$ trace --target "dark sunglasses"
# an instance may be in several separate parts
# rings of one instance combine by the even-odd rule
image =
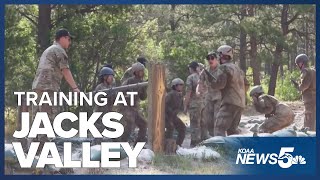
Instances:
[[[208,56],[207,58],[208,62],[210,60],[214,60],[216,58],[213,56]]]

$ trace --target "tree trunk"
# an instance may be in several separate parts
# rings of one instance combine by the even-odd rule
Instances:
[[[39,45],[38,50],[38,54],[42,53],[50,44],[50,35],[51,17],[51,9],[50,4],[42,4],[38,5],[39,10],[38,17],[38,43]]]
[[[260,85],[260,63],[258,62],[257,55],[257,40],[256,35],[255,33],[251,33],[250,36],[250,64],[253,71],[253,81],[254,85]],[[248,15],[252,17],[254,16],[254,5],[249,5],[249,8]]]
[[[280,65],[280,61],[281,55],[283,48],[282,46],[278,44],[276,47],[276,50],[274,54],[274,58],[271,69],[270,84],[269,82],[268,94],[274,96],[275,92],[277,78],[279,66]]]
[[[280,71],[280,75],[283,80],[284,74],[284,70],[282,62],[280,62],[279,65]]]
[[[274,59],[272,64],[270,81],[268,94],[270,95],[274,95],[275,93],[276,84],[279,67],[281,62],[283,47],[282,42],[278,42],[276,46],[276,49],[274,53]],[[289,5],[285,4],[287,5],[282,5],[281,19],[281,23],[282,35],[285,36],[288,34],[288,25],[289,27],[288,19],[288,15]]]
[[[171,4],[170,15],[170,21],[169,19],[170,27],[170,28],[173,33],[176,29],[175,15],[175,11],[176,5],[175,4]]]
[[[247,50],[246,40],[247,34],[241,24],[240,27],[240,52],[239,56],[240,60],[240,67],[246,74],[246,48]],[[247,12],[246,5],[241,5],[241,14],[240,21],[242,21],[247,14]]]
[[[292,72],[291,61],[290,55],[290,51],[288,51],[287,54],[288,61],[287,62],[288,69],[290,73]]]

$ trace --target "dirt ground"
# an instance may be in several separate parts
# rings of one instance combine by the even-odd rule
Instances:
[[[222,158],[217,160],[208,162],[204,162],[200,160],[189,159],[185,157],[181,157],[175,156],[173,157],[161,155],[156,155],[155,159],[151,163],[141,162],[138,161],[138,168],[128,168],[128,159],[121,160],[121,168],[97,168],[93,169],[83,168],[74,169],[74,174],[230,174],[232,166],[227,160]],[[255,125],[257,121],[260,121],[265,119],[264,115],[257,113],[252,106],[248,106],[245,110],[242,116],[241,122],[240,122],[242,133],[249,136],[252,134],[249,130],[251,127]],[[295,126],[300,129],[303,125],[303,119],[304,115],[303,113],[304,107],[302,102],[286,102],[293,110],[296,116],[293,124],[289,128]],[[182,147],[186,148],[190,148],[190,132],[187,132],[187,134],[182,146]],[[189,126],[189,120],[188,116],[181,114],[180,116],[183,121]],[[15,173],[20,174],[19,171]]]

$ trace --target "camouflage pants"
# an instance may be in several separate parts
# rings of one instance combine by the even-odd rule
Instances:
[[[305,105],[305,109],[304,113],[305,113],[304,123],[304,127],[309,127],[309,130],[314,131],[316,130],[316,103],[309,103],[307,104],[303,104]]]
[[[239,122],[240,122],[243,109],[241,107],[230,104],[222,104],[217,115],[217,117],[214,129],[214,136],[226,136],[226,131],[228,135],[237,134],[241,133],[240,132],[240,130],[238,128]]]
[[[209,138],[209,136],[207,124],[205,117],[205,104],[203,103],[201,107],[200,114],[201,112],[201,119],[200,123],[201,133],[201,140],[204,140]]]
[[[201,107],[199,106],[193,106],[195,107],[191,107],[187,110],[189,111],[190,120],[191,138],[191,146],[195,146],[197,144],[201,141]]]
[[[182,120],[176,115],[167,115],[166,113],[166,118],[165,125],[166,129],[165,134],[165,138],[168,139],[172,139],[173,137],[173,133],[175,128],[176,129],[178,133],[178,136],[176,142],[177,145],[181,146],[184,140],[186,132],[186,127]]]
[[[293,122],[294,118],[294,114],[290,114],[287,116],[277,117],[279,116],[275,115],[266,119],[264,123],[259,127],[259,132],[264,133],[272,133],[276,131],[280,130],[288,126]]]
[[[213,101],[206,101],[204,112],[204,121],[206,124],[207,130],[208,130],[210,135],[213,136],[214,136],[214,129],[217,116],[218,112],[220,108],[221,101],[220,100],[217,100]]]
[[[53,123],[54,119],[60,112],[60,107],[58,106],[51,106],[47,104],[44,104],[40,106],[33,106],[32,109],[32,119],[33,121],[35,117],[37,112],[46,112],[48,115],[50,122],[51,120],[51,124]],[[41,152],[43,148],[45,142],[49,142],[50,141],[48,137],[45,135],[38,135],[37,138],[33,139],[32,141],[40,142],[39,148],[38,149],[37,154],[38,156]],[[41,96],[42,96],[43,92],[44,91],[36,91],[38,97],[36,101],[38,105],[39,104]],[[53,102],[54,97],[53,95],[53,91],[48,91],[49,96],[51,101]]]
[[[122,108],[121,109],[121,113],[123,114],[123,118],[121,120],[122,125],[123,123],[124,128],[124,132],[122,136],[120,138],[122,142],[126,142],[128,141],[130,136],[134,130],[135,129],[135,125],[139,128],[137,140],[136,138],[135,143],[140,142],[146,142],[147,140],[146,136],[147,130],[147,123],[143,116],[142,112],[141,112],[135,107],[124,107]]]

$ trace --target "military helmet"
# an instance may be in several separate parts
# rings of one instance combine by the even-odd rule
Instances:
[[[194,69],[196,69],[198,66],[199,68],[199,66],[198,62],[194,61],[193,61],[187,66]]]
[[[144,57],[138,57],[137,60],[137,62],[139,62],[145,66],[147,61],[148,60]]]
[[[135,62],[132,66],[132,71],[135,72],[140,71],[145,69],[144,65],[138,62],[136,64]]]
[[[114,71],[110,68],[108,67],[104,67],[100,70],[99,74],[99,78],[100,76],[109,75],[114,75]]]
[[[295,61],[296,64],[301,63],[306,64],[307,63],[309,59],[307,55],[305,54],[298,54],[300,55],[296,56]]]
[[[172,80],[171,85],[171,86],[175,86],[180,84],[184,84],[184,81],[183,80],[179,78],[176,78]]]
[[[263,89],[261,85],[256,85],[258,86],[255,86],[251,89],[250,94],[250,96],[253,96],[255,94],[259,94],[264,93]]]
[[[231,46],[227,45],[224,45],[220,46],[217,50],[217,52],[221,55],[225,55],[230,56],[231,60],[233,57],[233,48]]]

